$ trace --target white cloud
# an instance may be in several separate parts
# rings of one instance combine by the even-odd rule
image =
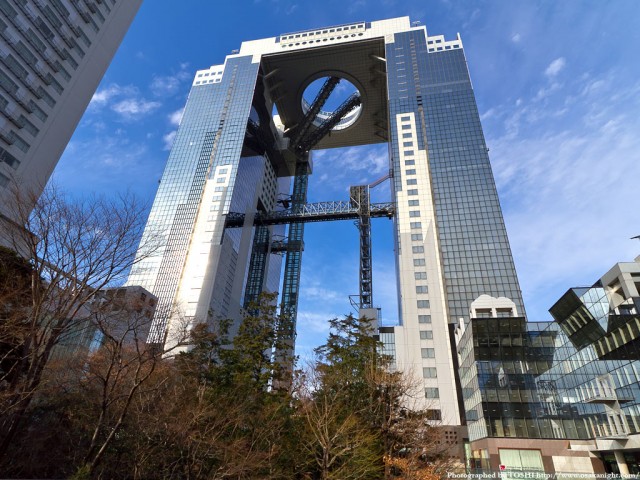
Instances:
[[[366,7],[366,0],[356,0],[349,2],[349,8],[348,12],[350,13],[354,13],[359,10],[361,10]]]
[[[151,89],[154,95],[159,96],[166,96],[174,94],[178,89],[180,85],[180,80],[175,77],[170,76],[168,77],[158,77],[154,78],[150,86]]]
[[[298,311],[297,320],[296,355],[298,355],[303,362],[314,358],[313,349],[325,343],[330,331],[329,320],[335,318],[342,316],[330,310],[306,310],[302,309]]]
[[[606,85],[606,81],[602,79],[598,79],[600,80],[595,80],[587,84],[582,91],[582,95],[589,95],[593,93],[595,93],[602,89],[602,87]]]
[[[559,74],[561,70],[565,67],[566,61],[564,57],[559,57],[551,62],[545,71],[545,75],[549,77],[554,77]]]
[[[540,88],[537,93],[535,98],[533,100],[538,101],[548,97],[553,93],[561,88],[561,84],[557,82],[553,82],[552,84],[547,87]]]
[[[521,36],[518,32],[511,37],[511,41],[514,43],[519,43],[521,40]]]
[[[184,108],[180,108],[174,112],[169,115],[169,120],[170,124],[176,126],[176,127],[180,125],[184,112]]]
[[[490,109],[480,115],[481,122],[482,121],[484,121],[493,117],[496,116],[496,112],[497,113],[495,108],[490,108]]]
[[[126,119],[132,119],[141,117],[155,110],[161,106],[160,102],[148,101],[144,99],[129,98],[119,101],[112,106],[112,110],[119,114]]]
[[[344,293],[329,289],[323,287],[318,284],[306,286],[304,286],[300,292],[308,299],[319,299],[329,301],[333,301],[341,299],[344,299]]]
[[[637,244],[627,239],[639,233],[640,214],[630,196],[636,191],[638,170],[637,153],[640,149],[638,109],[636,87],[619,85],[615,99],[605,95],[580,96],[567,103],[544,105],[532,102],[522,106],[516,114],[517,130],[489,140],[494,171],[505,214],[509,235],[531,320],[541,320],[549,317],[544,311],[569,287],[593,282],[616,261],[633,259],[638,252]],[[609,74],[595,78],[577,77],[571,88],[577,92],[589,91],[594,85],[602,91],[607,79],[616,76]]]
[[[107,105],[112,99],[126,95],[132,95],[136,93],[136,88],[131,85],[123,86],[116,84],[112,84],[95,92],[91,100],[90,106],[95,108]]]
[[[183,62],[180,66],[179,71],[174,74],[166,76],[155,76],[150,85],[150,89],[155,96],[162,97],[171,96],[178,92],[183,82],[190,79],[192,75],[188,70],[188,64]]]
[[[320,188],[309,187],[310,194],[321,190],[323,197],[316,200],[337,199],[347,198],[349,185],[370,184],[387,173],[389,169],[388,148],[386,144],[380,144],[360,147],[353,147],[323,150],[313,154],[314,173],[309,179]]]
[[[133,140],[126,132],[124,134],[117,129],[109,128],[104,131],[98,132],[88,131],[86,135],[71,142],[65,151],[55,171],[55,180],[66,189],[75,193],[104,193],[110,195],[116,190],[122,191],[129,189],[147,198],[155,192],[155,182],[140,182],[141,177],[154,178],[161,176],[162,165],[149,151],[146,139]]]
[[[177,131],[175,130],[168,133],[163,136],[163,141],[164,143],[163,150],[171,150],[172,147],[174,142]]]
[[[90,103],[90,109],[94,111],[105,108],[109,108],[126,120],[138,119],[154,111],[160,107],[162,103],[155,101],[148,101],[141,96],[139,91],[135,86],[131,85],[122,86],[115,83],[99,90],[94,94]]]

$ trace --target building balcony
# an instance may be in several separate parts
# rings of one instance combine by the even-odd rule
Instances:
[[[635,400],[632,394],[626,391],[606,390],[608,391],[598,392],[593,394],[589,396],[584,399],[584,403],[597,403],[606,404],[618,402],[619,403],[627,403]]]

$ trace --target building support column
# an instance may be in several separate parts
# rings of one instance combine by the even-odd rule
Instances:
[[[621,476],[629,475],[629,471],[623,452],[618,450],[616,450],[612,453],[614,453],[616,461],[618,465],[619,472]]]

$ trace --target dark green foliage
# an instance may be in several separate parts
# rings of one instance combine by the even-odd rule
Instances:
[[[91,453],[109,431],[109,417],[101,430],[95,428],[103,419],[100,373],[113,359],[104,349],[74,370],[63,364],[46,372],[51,387],[46,397],[38,396],[29,409],[26,427],[9,450],[13,460],[2,467],[15,478],[33,477],[167,479],[369,479],[392,478],[385,468],[388,456],[413,446],[406,441],[409,422],[398,433],[400,397],[407,392],[401,375],[389,372],[368,321],[350,316],[330,321],[332,331],[325,345],[318,348],[316,362],[292,376],[292,362],[286,355],[289,338],[280,333],[292,327],[276,315],[274,296],[263,296],[232,334],[233,323],[225,320],[212,328],[202,323],[191,330],[190,349],[170,359],[159,360],[143,384],[128,398],[130,370],[123,370],[120,386],[111,390],[111,412],[123,412],[123,401],[132,398],[113,438],[106,446],[99,462],[90,463]],[[419,414],[407,416],[418,430],[421,443],[426,430]],[[118,358],[135,359],[135,352],[119,350]]]
[[[381,478],[383,470],[383,438],[375,420],[376,387],[372,381],[376,371],[384,370],[385,362],[379,352],[379,345],[373,334],[370,321],[349,315],[343,318],[330,320],[331,331],[326,343],[315,350],[318,359],[301,381],[312,384],[302,388],[301,401],[301,412],[305,419],[306,430],[305,434],[307,453],[312,457],[309,462],[314,477],[326,479],[352,478],[373,479]]]

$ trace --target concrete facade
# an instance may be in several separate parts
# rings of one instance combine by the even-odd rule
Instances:
[[[14,218],[8,206],[11,184],[37,198],[47,182],[143,0],[101,0],[80,2],[67,0],[0,0],[0,200],[0,218]]]
[[[433,417],[454,428],[461,425],[451,329],[462,318],[468,320],[471,303],[481,295],[510,298],[522,315],[524,309],[461,40],[429,35],[426,28],[405,17],[306,30],[243,43],[223,64],[196,71],[186,108],[148,221],[146,235],[160,235],[161,255],[145,260],[133,269],[127,284],[143,286],[160,298],[153,329],[153,342],[172,336],[172,324],[240,317],[249,285],[259,284],[261,290],[277,291],[281,262],[271,252],[264,279],[254,278],[251,262],[259,229],[253,227],[253,214],[281,209],[276,199],[290,193],[296,162],[291,134],[304,119],[310,103],[304,103],[303,92],[316,79],[334,76],[353,84],[362,102],[314,145],[313,150],[386,142],[389,146],[389,168],[395,212],[394,224],[399,313],[395,336],[396,367],[414,376],[423,393],[416,408],[429,408]],[[257,153],[248,146],[252,121],[269,140],[273,151]],[[226,216],[243,213],[243,228],[225,228]],[[315,132],[332,113],[321,111],[308,131]],[[278,116],[270,118],[275,105]],[[278,232],[270,227],[270,238]]]

